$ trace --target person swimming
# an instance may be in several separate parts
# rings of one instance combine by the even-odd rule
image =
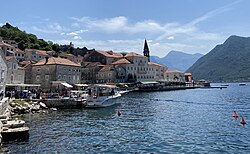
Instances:
[[[234,111],[233,116],[236,120],[238,117],[239,117],[236,111]]]

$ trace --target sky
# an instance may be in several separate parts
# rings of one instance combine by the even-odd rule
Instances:
[[[250,0],[0,0],[1,4],[0,19],[0,26],[7,22],[16,27],[28,33],[32,33],[45,40],[61,44],[69,44],[71,41],[77,47],[86,47],[90,49],[103,50],[112,50],[116,52],[134,52],[142,54],[144,42],[147,39],[151,55],[162,57],[172,50],[181,51],[192,54],[197,53],[206,54],[218,44],[222,44],[229,36],[234,35],[242,36],[246,37],[250,36],[250,8]]]

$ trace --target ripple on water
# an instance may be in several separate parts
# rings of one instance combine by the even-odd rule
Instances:
[[[250,117],[250,93],[250,86],[246,86],[242,90],[239,86],[231,85],[226,89],[198,89],[163,92],[141,93],[132,93],[124,95],[120,100],[120,104],[109,108],[89,110],[90,109],[76,110],[60,110],[43,114],[26,115],[24,118],[30,128],[30,137],[29,141],[21,142],[14,142],[3,145],[11,150],[11,153],[137,153],[229,153],[250,153],[250,130],[248,125]],[[247,123],[244,127],[239,124],[240,119],[234,120],[231,113],[235,110],[246,118]],[[117,110],[122,112],[122,116],[117,116]]]

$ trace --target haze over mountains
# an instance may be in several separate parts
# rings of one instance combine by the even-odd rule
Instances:
[[[169,70],[178,70],[182,72],[184,72],[196,62],[199,58],[203,56],[202,54],[198,53],[194,54],[190,54],[179,51],[170,51],[165,57],[161,58],[160,58],[157,56],[151,56],[150,59],[153,62],[161,64],[167,66]]]
[[[194,65],[187,70],[187,72],[191,72],[195,80],[203,79],[215,82],[235,82],[250,81],[250,37],[242,37],[233,35],[228,38],[223,44],[219,45],[218,45],[207,54],[198,60],[197,61]]]

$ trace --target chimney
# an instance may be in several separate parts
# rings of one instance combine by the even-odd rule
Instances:
[[[45,64],[47,64],[49,57],[46,56],[45,59]]]

